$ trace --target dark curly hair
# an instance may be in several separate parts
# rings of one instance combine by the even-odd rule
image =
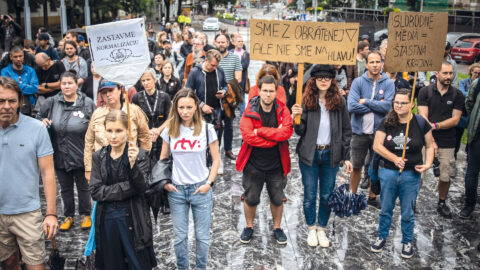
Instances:
[[[307,110],[317,110],[319,107],[319,90],[316,84],[316,79],[312,77],[312,78],[308,79],[306,83],[305,91],[303,95],[303,104]],[[341,97],[336,80],[332,79],[330,88],[327,91],[325,98],[326,102],[325,106],[328,111],[336,110],[340,109],[342,104]]]
[[[387,114],[385,117],[385,120],[384,125],[387,127],[396,127],[400,124],[398,115],[393,108],[394,106],[395,97],[398,95],[407,95],[409,100],[411,99],[411,91],[408,89],[403,88],[401,89],[400,89],[396,92],[392,101],[392,108]]]

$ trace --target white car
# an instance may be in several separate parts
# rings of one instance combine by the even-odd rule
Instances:
[[[218,19],[219,18],[213,18],[211,17],[206,19],[203,24],[203,30],[206,31],[211,30],[216,31],[220,30],[220,23]]]

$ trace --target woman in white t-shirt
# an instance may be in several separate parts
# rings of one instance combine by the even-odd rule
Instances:
[[[172,183],[168,183],[164,187],[168,192],[174,235],[174,248],[176,256],[178,269],[189,269],[188,229],[189,225],[189,210],[192,209],[196,239],[196,269],[206,269],[210,242],[210,230],[213,195],[211,190],[220,164],[220,159],[218,143],[216,132],[213,126],[202,121],[201,111],[198,98],[192,90],[183,87],[174,97],[169,119],[168,127],[164,129],[161,135],[163,143],[160,159],[167,159],[171,155],[173,160],[172,177]],[[207,143],[213,160],[210,171],[207,165]]]

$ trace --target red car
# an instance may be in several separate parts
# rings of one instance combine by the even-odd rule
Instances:
[[[470,39],[465,39],[457,41],[452,49],[451,54],[452,58],[457,61],[464,61],[469,63],[480,62],[480,38],[468,38]]]

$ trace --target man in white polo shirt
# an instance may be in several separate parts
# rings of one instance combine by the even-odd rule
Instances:
[[[44,231],[51,239],[56,233],[58,225],[56,213],[56,188],[53,161],[53,150],[46,127],[39,121],[18,112],[23,100],[23,95],[17,83],[10,78],[0,77],[0,198],[0,261],[2,269],[20,269],[18,250],[22,255],[22,259],[27,265],[28,269],[45,269],[45,253]],[[42,216],[39,192],[39,181],[40,175],[43,181],[47,207],[45,220]]]

